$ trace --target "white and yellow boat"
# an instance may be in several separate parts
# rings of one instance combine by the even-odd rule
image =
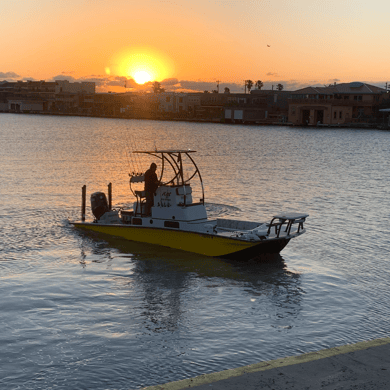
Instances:
[[[303,213],[280,213],[275,215],[269,223],[245,221],[219,218],[215,219],[208,219],[205,205],[203,181],[198,168],[192,156],[195,151],[187,150],[156,150],[154,151],[136,151],[132,153],[143,153],[158,159],[162,166],[160,178],[161,183],[154,196],[154,204],[151,210],[151,215],[146,215],[146,204],[145,191],[133,189],[138,185],[142,185],[145,178],[143,174],[130,174],[130,187],[136,199],[131,210],[112,210],[111,205],[111,195],[109,186],[109,202],[104,193],[99,192],[91,195],[91,207],[96,220],[89,222],[85,222],[85,186],[83,193],[83,221],[71,223],[77,228],[146,243],[160,245],[209,256],[241,260],[246,260],[265,254],[275,254],[280,252],[292,238],[298,237],[305,232],[304,223],[308,215]],[[200,184],[201,197],[199,202],[194,202],[192,183],[196,178]],[[190,175],[184,172],[187,165],[191,166]],[[162,183],[167,171],[169,171],[168,179]]]

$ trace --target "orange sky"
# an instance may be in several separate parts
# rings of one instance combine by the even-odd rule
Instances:
[[[199,0],[145,0],[141,1],[101,0],[2,0],[0,19],[0,79],[40,79],[49,80],[57,76],[69,76],[71,80],[87,79],[100,80],[103,89],[123,90],[123,77],[133,78],[132,68],[147,67],[155,80],[174,79],[169,85],[190,89],[203,89],[219,80],[222,88],[226,85],[243,89],[243,79],[262,80],[266,85],[281,83],[288,89],[296,89],[304,85],[324,84],[334,82],[366,81],[381,86],[390,79],[388,72],[390,56],[389,0]]]

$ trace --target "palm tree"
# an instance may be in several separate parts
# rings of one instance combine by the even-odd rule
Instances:
[[[281,84],[278,84],[276,88],[278,91],[282,91],[284,88],[285,87]]]
[[[257,80],[255,84],[255,86],[258,90],[262,90],[261,89],[264,85],[262,81],[261,80]]]
[[[247,88],[249,93],[252,88],[253,86],[253,81],[251,80],[245,80],[245,92],[246,94],[246,90]]]
[[[152,85],[153,87],[153,91],[154,93],[158,93],[165,92],[165,89],[163,88],[161,88],[161,84],[159,82],[155,81]]]

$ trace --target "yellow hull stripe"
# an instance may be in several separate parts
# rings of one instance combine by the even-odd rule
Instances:
[[[249,242],[236,240],[225,237],[221,237],[198,233],[175,230],[142,227],[124,226],[111,226],[95,224],[91,224],[75,223],[76,227],[101,233],[119,237],[129,240],[165,246],[173,248],[196,253],[208,256],[222,256],[230,254],[249,248],[258,244],[258,242]]]

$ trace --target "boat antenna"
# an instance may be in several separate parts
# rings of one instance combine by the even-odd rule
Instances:
[[[128,167],[129,172],[131,169],[131,165],[129,157],[129,154],[128,149],[129,151],[128,138],[126,132],[124,128],[122,128],[122,133],[126,133],[124,134],[125,144],[125,150]]]
[[[131,155],[135,158],[133,159],[134,163],[134,169],[136,169],[136,172],[134,172],[134,175],[141,175],[142,173],[142,164],[140,158],[140,156],[134,153],[131,153]],[[131,138],[132,146],[133,150],[137,150],[136,143],[134,137]]]
[[[134,151],[135,150],[134,139],[132,135],[129,140],[129,137],[130,129],[128,126],[127,129],[124,129],[125,135],[126,151],[126,155],[128,163],[129,169],[128,168],[128,173],[130,176],[134,176],[139,174],[139,166],[138,162],[136,158],[138,156],[132,156],[134,155],[130,152],[132,147]]]
[[[128,148],[129,150],[127,143],[126,144],[126,149],[125,147],[127,162],[128,162],[129,172],[131,168],[130,159],[129,152]]]
[[[139,154],[134,154],[137,156],[138,162],[138,167],[139,175],[142,175],[143,171],[143,156]],[[139,149],[135,140],[134,141],[134,150],[139,150]]]

